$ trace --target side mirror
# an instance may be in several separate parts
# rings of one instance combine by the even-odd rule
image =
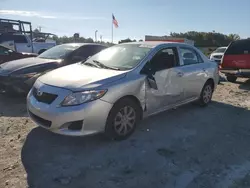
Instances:
[[[148,76],[151,76],[155,74],[155,72],[152,68],[148,62],[142,69],[140,73]]]

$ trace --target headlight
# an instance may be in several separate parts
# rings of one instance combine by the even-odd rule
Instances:
[[[73,93],[69,95],[65,98],[61,104],[61,106],[70,106],[77,105],[92,101],[100,98],[106,94],[107,90],[92,90],[94,91],[89,91],[79,92]]]

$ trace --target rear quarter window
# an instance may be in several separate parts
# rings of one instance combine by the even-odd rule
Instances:
[[[232,42],[229,46],[225,53],[225,55],[235,55],[250,54],[250,40],[248,39],[246,40],[240,40]]]

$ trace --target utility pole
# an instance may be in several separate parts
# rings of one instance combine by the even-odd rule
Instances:
[[[102,35],[100,35],[100,40],[102,43]]]
[[[95,33],[95,42],[97,42],[97,34],[98,30],[96,30]]]

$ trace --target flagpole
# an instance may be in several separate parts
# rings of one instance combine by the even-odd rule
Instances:
[[[111,43],[113,43],[113,13],[112,16],[111,22],[112,28],[112,30]]]

